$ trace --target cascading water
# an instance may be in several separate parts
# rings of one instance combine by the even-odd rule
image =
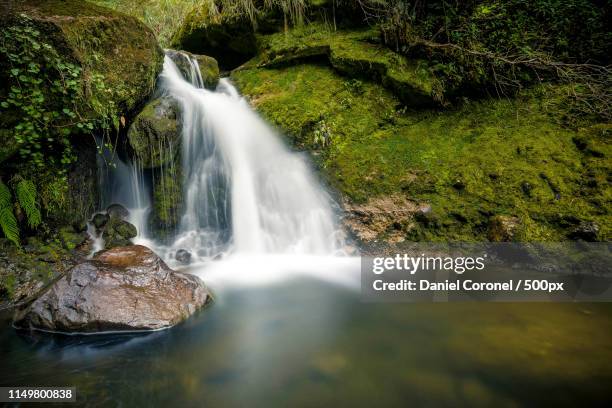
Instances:
[[[151,205],[149,187],[145,181],[143,172],[137,162],[127,162],[120,159],[115,151],[108,148],[102,139],[97,139],[96,144],[100,153],[97,157],[98,181],[101,193],[99,207],[105,208],[114,203],[120,203],[128,209],[130,214],[128,221],[137,227],[138,233],[137,239],[145,239],[148,232],[147,220]],[[101,235],[90,222],[87,231],[94,241],[92,254],[104,248],[104,243]]]
[[[166,56],[159,82],[159,92],[177,101],[182,117],[182,153],[184,204],[182,217],[176,237],[170,245],[162,245],[147,237],[145,220],[149,205],[141,179],[120,168],[116,177],[124,182],[110,201],[120,202],[139,214],[137,227],[143,228],[136,241],[150,245],[170,262],[179,249],[188,250],[196,261],[205,261],[227,252],[257,254],[272,253],[311,254],[328,255],[336,253],[341,246],[329,198],[317,185],[303,157],[288,150],[282,143],[279,137],[249,106],[236,90],[228,79],[221,79],[216,91],[205,90],[197,62],[184,53],[180,55],[189,61],[189,78],[185,78],[170,57]],[[122,192],[123,188],[131,189],[132,197]]]

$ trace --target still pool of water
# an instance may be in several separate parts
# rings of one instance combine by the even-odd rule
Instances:
[[[361,302],[359,292],[311,278],[301,277],[261,286],[240,286],[220,292],[215,303],[184,323],[169,330],[140,335],[70,336],[17,332],[10,325],[10,316],[2,316],[0,335],[0,386],[76,386],[79,403],[89,406],[144,406],[291,407],[348,406],[358,407],[429,406],[520,406],[542,403],[569,406],[604,403],[609,396],[612,373],[612,304],[509,304],[475,303],[437,304],[377,304]]]

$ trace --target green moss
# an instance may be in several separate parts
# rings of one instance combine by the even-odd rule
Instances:
[[[161,70],[163,59],[163,54],[156,41],[154,34],[145,26],[134,18],[90,3],[73,0],[48,0],[44,1],[28,0],[14,5],[9,10],[9,16],[26,15],[44,36],[45,41],[55,48],[61,57],[80,66],[82,73],[78,79],[82,86],[82,95],[85,101],[79,113],[116,122],[118,124],[122,115],[126,116],[138,107],[154,88],[157,75]],[[9,17],[5,22],[12,23],[13,19]]]
[[[180,168],[178,164],[166,167],[157,172],[154,182],[153,191],[153,220],[154,228],[159,231],[161,235],[165,235],[165,233],[173,231],[178,225],[182,208],[183,196],[182,183],[176,181],[182,179]]]
[[[79,244],[83,243],[84,239],[84,234],[80,233],[76,233],[71,227],[64,227],[59,230],[58,233],[59,238],[64,249],[71,251],[75,249]]]
[[[361,77],[381,83],[390,90],[405,104],[417,107],[430,106],[443,101],[444,97],[441,84],[431,72],[427,63],[420,60],[411,61],[379,43],[377,29],[349,30],[334,31],[325,24],[313,23],[308,25],[297,27],[287,32],[258,36],[258,42],[261,54],[260,66],[276,66],[295,61],[319,57],[325,59],[339,72],[350,77]]]
[[[158,98],[148,103],[135,119],[128,132],[128,140],[130,145],[134,152],[140,166],[144,168],[157,168],[165,165],[173,161],[177,155],[180,148],[180,133],[177,113],[178,109],[175,102],[170,98]]]
[[[220,72],[219,67],[217,61],[213,58],[208,56],[202,55],[197,55],[196,57],[204,85],[206,88],[214,90],[219,82]]]
[[[610,186],[604,183],[609,165],[605,158],[586,154],[573,141],[577,133],[559,126],[553,118],[560,113],[544,109],[541,102],[557,92],[554,87],[544,87],[523,92],[516,100],[490,100],[467,103],[455,110],[410,112],[399,108],[399,99],[375,83],[363,82],[359,93],[329,67],[309,64],[276,69],[254,68],[234,71],[233,78],[243,93],[250,97],[254,105],[267,119],[287,133],[294,147],[315,151],[315,160],[330,183],[352,201],[361,202],[378,196],[399,193],[415,200],[430,203],[438,221],[434,225],[415,229],[411,239],[451,239],[462,240],[485,239],[488,220],[492,215],[513,215],[522,221],[516,240],[565,240],[568,229],[579,220],[594,220],[601,228],[602,237],[610,237]],[[327,148],[315,143],[315,131],[323,120],[331,135]],[[593,171],[597,180],[596,187],[589,187],[588,176]]]
[[[226,67],[234,68],[254,56],[256,51],[256,42],[252,26],[248,18],[233,15],[221,14],[211,15],[207,7],[196,8],[187,15],[183,23],[171,40],[171,48],[185,50],[196,54],[209,55],[221,62]]]
[[[204,87],[211,90],[215,90],[220,78],[220,72],[217,60],[206,55],[192,54],[185,51],[166,50],[166,55],[171,58],[185,78],[191,79],[191,66],[190,59],[194,59],[197,61]]]

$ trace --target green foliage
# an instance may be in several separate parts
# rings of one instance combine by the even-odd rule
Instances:
[[[64,168],[75,160],[70,141],[70,137],[74,134],[93,130],[96,122],[81,115],[86,104],[82,91],[83,73],[81,67],[61,56],[25,14],[16,17],[16,21],[0,34],[0,53],[8,66],[9,83],[7,87],[9,93],[0,103],[1,109],[12,113],[18,120],[13,129],[15,139],[19,145],[22,158],[41,168],[48,165],[59,165]]]
[[[423,57],[430,61],[432,69],[448,89],[455,89],[460,93],[480,88],[503,94],[516,92],[526,84],[539,82],[543,79],[586,84],[573,97],[583,114],[595,114],[607,121],[612,117],[609,89],[612,85],[612,73],[605,66],[610,63],[609,45],[612,40],[612,33],[609,28],[609,7],[596,0],[460,0],[456,1],[438,0],[428,2],[396,0],[384,2],[376,0],[360,0],[359,3],[369,5],[369,13],[377,18],[386,43],[398,51],[412,56]]]
[[[31,228],[36,228],[42,222],[41,214],[36,201],[37,191],[33,182],[29,180],[20,180],[15,187],[15,193],[19,204],[27,216],[28,224]]]
[[[13,211],[13,197],[7,185],[0,181],[0,225],[5,237],[17,246],[20,246],[19,235],[19,230],[17,221]]]
[[[47,172],[42,174],[39,181],[40,190],[39,195],[41,203],[47,215],[52,214],[56,214],[64,212],[67,208],[70,201],[69,198],[69,188],[67,176],[63,175],[50,174]]]
[[[285,15],[290,22],[297,24],[303,22],[309,1],[304,0],[176,0],[94,0],[94,3],[120,11],[138,18],[150,27],[156,35],[163,48],[169,46],[171,38],[185,20],[186,16],[192,11],[205,14],[212,19],[225,18],[231,19],[240,18],[246,18],[256,27],[259,18],[266,12],[273,11],[278,11]]]
[[[370,199],[400,195],[416,201],[430,204],[437,219],[433,227],[419,227],[413,239],[452,240],[486,239],[486,227],[491,214],[507,214],[521,218],[524,227],[520,240],[566,240],[568,230],[575,227],[576,220],[594,221],[599,225],[602,238],[611,235],[609,211],[612,193],[608,180],[610,153],[602,147],[610,133],[592,135],[580,152],[576,145],[577,132],[558,126],[558,118],[564,115],[554,100],[566,91],[558,85],[543,86],[519,92],[517,99],[492,99],[475,102],[465,101],[460,108],[439,111],[398,109],[398,99],[374,82],[363,82],[363,94],[357,96],[345,86],[346,79],[326,66],[304,64],[276,69],[250,68],[235,71],[231,76],[243,93],[252,98],[258,111],[286,133],[296,148],[317,151],[313,158],[330,184],[352,202],[367,203]],[[332,133],[331,144],[321,149],[321,131]],[[532,187],[529,196],[521,188],[525,182]]]
[[[186,15],[196,7],[208,6],[211,0],[104,0],[94,0],[93,2],[103,6],[111,8],[133,16],[139,19],[151,28],[156,35],[160,44],[164,47],[169,46],[170,39],[174,33],[184,20]]]

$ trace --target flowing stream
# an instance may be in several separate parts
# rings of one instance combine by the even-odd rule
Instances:
[[[184,205],[179,227],[175,237],[163,243],[148,233],[147,222],[151,207],[151,191],[137,163],[127,163],[113,156],[104,160],[113,163],[112,177],[107,175],[101,180],[105,206],[115,201],[124,205],[130,209],[130,221],[138,227],[139,235],[135,241],[151,247],[172,264],[177,250],[188,250],[196,264],[227,254],[286,254],[333,255],[341,253],[342,243],[328,194],[318,186],[304,157],[287,149],[273,129],[266,124],[249,106],[227,78],[222,78],[215,92],[204,88],[197,61],[186,54],[176,54],[188,61],[190,68],[186,79],[170,57],[166,56],[157,91],[164,97],[170,97],[178,103],[182,125],[181,138]]]

